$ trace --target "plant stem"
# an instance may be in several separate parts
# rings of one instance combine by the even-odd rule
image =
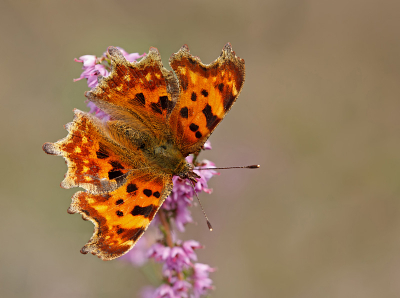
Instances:
[[[166,214],[164,210],[160,209],[158,213],[159,213],[160,220],[163,227],[165,231],[165,239],[167,244],[170,248],[174,247],[174,245],[172,237],[171,228],[170,224],[167,219]],[[180,281],[184,279],[182,272],[177,272],[177,275]]]
[[[166,215],[164,210],[160,209],[159,211],[159,215],[161,222],[162,225],[165,231],[166,242],[168,246],[172,248],[174,245],[172,238],[171,229],[170,225],[167,220]]]

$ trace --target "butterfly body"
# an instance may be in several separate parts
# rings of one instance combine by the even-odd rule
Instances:
[[[111,120],[105,122],[87,113],[75,109],[75,120],[65,126],[69,133],[65,138],[53,143],[45,143],[42,148],[48,154],[64,156],[68,166],[68,171],[61,185],[63,188],[81,187],[85,190],[74,194],[68,213],[81,213],[83,218],[92,221],[95,226],[95,231],[89,242],[82,248],[81,252],[94,254],[105,260],[113,259],[126,253],[139,239],[172,189],[172,177],[177,176],[195,183],[198,176],[185,158],[190,154],[198,153],[212,132],[230,109],[239,94],[244,82],[244,61],[236,56],[229,43],[223,49],[221,56],[209,65],[201,63],[200,59],[190,54],[186,45],[169,59],[173,72],[166,70],[163,66],[157,49],[151,47],[148,55],[139,62],[129,63],[116,48],[110,47],[108,51],[112,65],[112,73],[106,77],[99,77],[99,84],[90,91],[85,93],[86,97],[111,116]]]
[[[187,172],[189,168],[189,165],[171,137],[158,138],[150,132],[146,132],[137,127],[125,124],[120,121],[111,121],[108,125],[111,132],[113,132],[114,138],[118,139],[120,144],[124,144],[133,151],[140,151],[149,167],[160,171],[170,175],[181,175]]]

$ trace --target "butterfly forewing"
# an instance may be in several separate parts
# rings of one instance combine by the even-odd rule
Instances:
[[[182,152],[185,156],[199,150],[215,128],[228,112],[238,96],[242,88],[244,81],[245,71],[244,60],[238,58],[232,50],[231,45],[228,43],[224,48],[219,58],[212,63],[208,65],[203,64],[199,58],[191,55],[186,45],[181,48],[179,52],[171,56],[170,60],[170,64],[177,76],[179,81],[180,91],[179,98],[170,118],[170,125],[176,137],[176,141]]]
[[[166,130],[162,129],[167,125],[167,121],[176,102],[177,88],[176,80],[173,76],[172,72],[165,69],[162,64],[160,56],[157,49],[151,48],[148,55],[139,62],[130,62],[126,60],[119,50],[113,47],[109,47],[108,53],[111,58],[112,70],[109,76],[101,79],[97,87],[86,93],[87,98],[99,107],[117,119],[122,117],[126,119],[132,116],[141,122],[157,136],[162,136]]]
[[[44,151],[49,154],[63,156],[67,162],[68,168],[67,174],[61,184],[63,188],[81,187],[92,193],[101,193],[113,190],[126,180],[127,174],[130,168],[142,168],[146,166],[144,156],[139,152],[133,152],[127,150],[108,137],[106,129],[100,120],[93,116],[79,110],[75,109],[75,114],[74,121],[66,125],[69,135],[55,143],[47,143],[43,145]]]

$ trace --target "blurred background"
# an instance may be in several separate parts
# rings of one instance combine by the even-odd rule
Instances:
[[[238,101],[210,139],[214,149],[199,156],[212,160],[219,166],[261,164],[260,170],[229,170],[210,180],[213,195],[202,194],[201,198],[215,231],[208,233],[200,208],[191,208],[198,225],[190,225],[184,237],[200,241],[207,248],[198,252],[199,261],[219,268],[211,275],[216,287],[210,297],[400,297],[400,116],[400,74],[399,1],[254,0],[242,1],[181,0],[159,1],[52,1],[48,0],[26,1],[2,0],[0,4],[0,25],[2,68],[0,74],[1,126],[0,259],[0,297],[137,297],[139,289],[148,282],[140,270],[122,261],[104,262],[92,255],[82,255],[78,252],[92,234],[94,225],[66,212],[75,189],[63,190],[59,186],[67,167],[61,157],[49,157],[40,149],[44,142],[57,140],[67,135],[62,126],[73,119],[72,108],[86,109],[83,92],[88,90],[85,81],[73,82],[81,74],[81,64],[72,60],[86,54],[101,55],[109,45],[119,46],[130,52],[147,52],[150,46],[158,47],[165,66],[170,55],[186,43],[194,54],[208,64],[218,57],[224,44],[230,41],[237,55],[246,60],[246,83]]]

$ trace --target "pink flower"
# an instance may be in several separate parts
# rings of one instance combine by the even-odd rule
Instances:
[[[209,289],[213,289],[214,288],[212,285],[212,281],[208,276],[210,272],[214,272],[216,270],[215,269],[206,264],[196,263],[194,266],[194,272],[193,276],[194,282],[194,294],[196,298],[200,297],[201,295],[205,295]]]
[[[104,77],[107,77],[109,74],[104,65],[98,64],[96,65],[95,65],[93,70],[87,78],[87,83],[89,88],[93,88],[97,86],[98,84],[98,76],[100,75]]]
[[[196,167],[194,171],[195,172],[201,177],[197,182],[195,186],[197,192],[203,191],[210,194],[212,191],[212,189],[209,189],[207,183],[210,178],[215,175],[219,175],[219,173],[214,170],[208,170],[210,169],[202,170],[200,169],[203,168],[214,168],[215,164],[212,162],[208,160],[204,160],[198,165],[196,165]]]
[[[134,62],[140,58],[146,56],[146,53],[144,53],[141,55],[137,53],[132,53],[130,54],[126,52],[123,48],[117,47],[118,51],[119,49],[120,51],[127,60],[131,62]],[[103,56],[107,57],[106,53],[104,53]]]
[[[189,257],[187,256],[185,252],[182,248],[178,246],[175,246],[171,249],[169,257],[166,260],[165,266],[177,272],[181,272],[184,269],[188,268],[191,264]]]
[[[148,291],[144,297],[142,298],[188,298],[189,296],[189,292],[192,287],[192,285],[188,282],[184,280],[179,280],[177,279],[173,284],[172,286],[168,284],[163,284],[153,292]]]
[[[207,140],[203,146],[203,150],[211,150],[212,149],[211,144],[209,140]]]
[[[176,227],[180,232],[184,232],[185,230],[185,225],[189,223],[193,222],[193,220],[191,216],[191,213],[188,207],[191,206],[191,203],[188,204],[188,203],[182,200],[181,200],[177,202],[176,210],[175,223]]]
[[[189,240],[184,242],[183,241],[182,247],[189,259],[190,259],[193,261],[197,261],[197,256],[194,251],[196,249],[202,248],[204,247],[200,245],[200,243],[194,240]]]
[[[159,288],[157,288],[154,294],[154,297],[157,298],[180,298],[176,296],[173,289],[170,285],[166,284],[162,284]]]
[[[190,283],[184,280],[178,280],[174,283],[173,288],[173,290],[177,298],[178,297],[186,298],[188,297],[188,293],[190,289],[192,286]]]
[[[83,69],[86,69],[90,67],[94,67],[96,64],[96,56],[92,55],[86,55],[79,57],[79,59],[74,58],[75,62],[78,62],[83,63]]]
[[[180,272],[185,269],[189,268],[191,264],[190,259],[182,247],[178,246],[175,246],[171,248],[163,245],[159,243],[155,243],[149,250],[148,255],[149,258],[153,258],[157,262],[164,263],[163,269],[164,273],[168,273],[172,271]],[[170,276],[170,274],[163,274],[166,276]]]
[[[104,120],[105,121],[109,121],[110,119],[110,115],[106,113],[97,107],[93,102],[89,101],[87,101],[87,105],[90,109],[90,111],[89,112],[95,115],[100,119]]]
[[[155,291],[156,289],[154,287],[150,286],[146,286],[144,287],[140,290],[140,294],[139,294],[141,298],[154,298],[155,296]]]
[[[170,247],[165,246],[157,242],[151,246],[147,254],[148,258],[152,258],[156,261],[158,262],[162,262],[166,260],[169,256],[170,252]]]
[[[98,60],[95,56],[91,55],[85,55],[78,58],[80,59],[75,59],[76,62],[80,62],[84,64],[83,65],[82,67],[83,71],[78,79],[74,79],[74,81],[77,81],[83,79],[87,79],[87,81],[88,87],[92,88],[96,86],[97,86],[98,82],[97,83],[98,76],[99,74],[105,77],[109,75],[109,73],[106,69],[104,65],[100,64],[98,64]]]

